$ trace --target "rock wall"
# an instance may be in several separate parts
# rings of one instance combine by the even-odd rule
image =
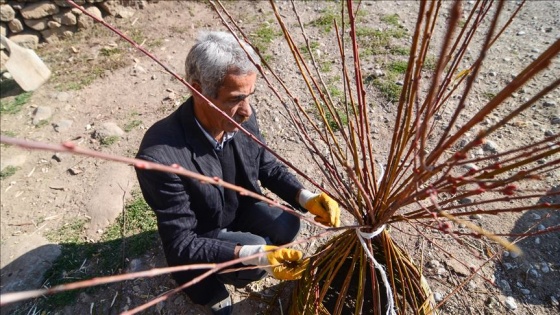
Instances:
[[[35,49],[40,42],[55,43],[61,38],[70,37],[77,31],[90,28],[95,21],[63,0],[0,0],[0,34],[25,47]],[[153,0],[74,0],[74,2],[101,19],[108,15],[125,18],[131,17],[136,9],[143,9],[148,1],[157,2]]]

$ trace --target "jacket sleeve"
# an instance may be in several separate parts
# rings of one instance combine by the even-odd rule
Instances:
[[[191,208],[191,197],[188,192],[188,188],[180,177],[175,174],[143,169],[136,169],[137,175],[142,192],[146,201],[156,214],[158,223],[158,228],[169,265],[192,263],[224,262],[234,258],[234,249],[236,244],[211,238],[202,237],[194,233],[198,223],[194,212]],[[155,159],[139,154],[138,158],[158,163]]]

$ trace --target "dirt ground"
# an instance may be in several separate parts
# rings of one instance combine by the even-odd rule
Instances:
[[[18,114],[1,114],[1,134],[50,143],[72,141],[80,146],[112,154],[134,156],[145,131],[153,123],[174,111],[188,95],[187,89],[155,63],[109,32],[96,28],[87,36],[79,34],[58,44],[43,46],[37,51],[53,71],[53,78],[33,94]],[[1,259],[2,293],[39,288],[46,284],[43,274],[61,252],[61,246],[48,240],[47,235],[77,221],[86,221],[82,237],[95,245],[138,187],[132,166],[66,154],[27,150],[1,145],[1,164],[18,166],[15,174],[1,180]],[[501,252],[498,247],[483,240],[465,240],[461,246],[444,235],[427,234],[469,266],[479,266],[488,251],[499,253],[500,258],[481,267],[478,276],[468,278],[471,272],[437,248],[424,243],[421,237],[396,233],[395,238],[407,248],[415,260],[423,262],[424,273],[438,300],[454,293],[439,311],[443,314],[558,314],[560,295],[560,234],[556,232],[522,240],[519,244],[526,254],[518,258]],[[477,96],[467,108],[467,116],[476,111],[486,93],[495,93],[538,54],[560,37],[560,1],[529,1],[504,36],[488,54],[486,64],[475,87]],[[184,61],[189,48],[200,30],[226,30],[210,6],[198,2],[160,1],[149,5],[127,20],[105,17],[106,21],[143,40],[144,46],[173,70],[182,76]],[[116,314],[151,300],[175,286],[170,276],[134,280],[82,291],[68,304],[48,311],[54,314]],[[321,183],[320,172],[288,123],[285,112],[261,79],[253,103],[256,109],[261,129],[272,149]],[[560,92],[557,88],[520,117],[517,122],[498,132],[493,140],[504,149],[540,140],[547,134],[560,134],[560,124],[553,122],[560,117]],[[240,289],[230,288],[235,304],[235,314],[282,314],[286,312],[293,285],[269,278]],[[560,224],[560,211],[534,211],[523,213],[471,218],[477,224],[497,233],[522,233],[531,227],[542,229]],[[399,23],[410,35],[414,29],[418,2],[367,1],[362,4],[365,26],[382,29],[386,27],[381,17],[397,14]],[[256,35],[262,26],[276,23],[268,2],[226,1],[227,8],[248,34]],[[375,140],[379,158],[387,153],[395,109],[379,93],[367,87],[373,114],[379,118]],[[304,89],[280,36],[275,36],[267,48],[274,67],[296,94]],[[166,266],[156,234],[152,231],[153,249],[139,256],[127,258],[123,271],[137,271]],[[202,308],[191,303],[185,295],[178,294],[144,312],[150,314],[205,314]],[[327,35],[316,26],[308,25],[308,33],[325,59],[336,55],[332,35]],[[315,20],[337,2],[302,2],[296,2],[304,24]],[[109,121],[128,131],[116,143],[106,144],[95,138],[95,131]],[[39,299],[2,308],[2,313],[39,314],[44,306]],[[560,174],[557,170],[548,174],[531,188],[541,191],[559,190]],[[381,69],[392,57],[364,58],[362,66],[367,75]],[[47,124],[32,124],[34,113],[38,107],[49,107],[53,112]],[[527,97],[547,80],[534,80],[515,96],[519,99]],[[293,26],[296,20],[287,2],[280,1],[280,12]],[[317,228],[305,224],[300,238],[317,234]],[[549,77],[560,77],[560,65],[556,62],[550,66]],[[2,102],[11,101],[15,95],[2,89]],[[96,269],[93,262],[84,260],[82,268]],[[302,249],[312,251],[317,244],[300,244]],[[396,40],[401,47],[409,44],[409,37]],[[557,197],[539,201],[560,204]],[[517,2],[508,2],[506,7],[511,13]],[[59,128],[64,120],[72,121],[66,129]],[[92,73],[96,74],[93,81],[84,80]],[[454,288],[464,282],[464,286],[455,293]],[[353,223],[345,216],[343,224]],[[326,76],[332,78],[337,75],[332,71]]]

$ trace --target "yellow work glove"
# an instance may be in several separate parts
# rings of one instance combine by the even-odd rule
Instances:
[[[277,246],[265,245],[246,245],[241,247],[238,257],[242,258],[265,252],[267,253],[249,259],[242,262],[245,265],[255,265],[259,266],[277,279],[282,280],[295,280],[300,279],[303,272],[307,267],[308,259],[303,259],[303,254],[301,251],[292,249],[285,248],[277,249]]]
[[[337,202],[324,193],[316,194],[304,189],[300,193],[298,197],[298,201],[302,207],[303,207],[311,213],[315,215],[315,221],[329,226],[338,227],[340,226],[340,210]]]

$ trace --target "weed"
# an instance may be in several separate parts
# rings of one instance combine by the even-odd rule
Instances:
[[[402,38],[406,36],[406,32],[403,28],[393,29],[379,30],[368,27],[358,27],[356,30],[356,35],[359,41],[362,45],[362,54],[366,56],[372,55],[376,55],[380,54],[385,53],[391,49],[391,45],[390,44],[392,39],[398,39]]]
[[[67,223],[57,230],[46,233],[46,238],[50,241],[56,243],[83,243],[84,241],[82,236],[85,226],[86,221],[82,219],[79,219],[74,221]]]
[[[408,63],[407,61],[394,61],[390,63],[388,67],[389,71],[399,74],[403,74],[405,73],[407,69]]]
[[[389,48],[389,53],[391,54],[404,56],[408,56],[410,53],[410,49],[405,47],[398,46],[394,46]]]
[[[13,131],[7,130],[6,131],[2,131],[1,134],[6,136],[9,137],[16,137],[17,135],[17,133]]]
[[[4,170],[0,171],[0,179],[5,179],[15,174],[18,169],[20,168],[9,165],[11,166],[7,166]]]
[[[251,41],[257,50],[262,54],[263,54],[267,51],[270,44],[273,40],[281,35],[281,33],[274,30],[268,23],[263,23],[257,29],[251,36]]]
[[[322,15],[318,18],[310,22],[309,25],[317,27],[323,32],[326,33],[330,32],[333,28],[333,22],[335,19],[340,26],[341,19],[340,15],[333,10],[329,8],[330,9],[326,9],[321,12]]]
[[[24,105],[28,102],[32,95],[32,92],[25,92],[15,97],[12,101],[6,102],[0,102],[0,113],[3,114],[14,114],[18,113],[21,109],[23,105]]]
[[[320,62],[320,68],[321,72],[326,73],[331,71],[332,69],[332,62],[324,60],[323,60],[321,61]]]
[[[124,268],[124,262],[126,258],[137,257],[157,245],[156,221],[155,216],[140,194],[135,191],[132,201],[126,205],[124,213],[119,216],[113,225],[109,226],[101,238],[100,242],[92,243],[86,242],[83,233],[86,221],[78,220],[69,223],[57,230],[47,234],[49,241],[61,243],[61,254],[46,273],[46,284],[50,286],[98,276],[113,274]],[[49,297],[41,302],[41,308],[51,310],[71,303],[75,301],[78,291],[67,291]],[[86,292],[102,289],[103,287],[86,288]]]
[[[397,78],[397,74],[394,72],[388,71],[385,77],[381,78],[374,78],[368,81],[380,91],[386,97],[388,101],[392,102],[396,102],[399,98],[402,90],[402,86],[396,84]]]
[[[399,22],[399,18],[398,14],[394,13],[396,14],[391,14],[383,16],[380,19],[381,21],[394,26],[400,26]]]
[[[129,132],[133,130],[135,128],[141,125],[142,123],[142,121],[140,120],[132,120],[132,121],[128,123],[124,126],[124,130],[125,132]]]
[[[122,49],[115,47],[105,47],[100,50],[100,52],[101,54],[106,57],[110,57],[115,55],[119,55],[122,53]]]
[[[338,131],[340,128],[335,119],[328,110],[325,109],[325,116],[330,127],[333,131]],[[339,118],[342,125],[347,125],[348,123],[348,118],[345,112],[341,111],[342,110],[337,110],[336,112]]]
[[[123,237],[130,237],[134,235],[142,235],[143,232],[155,232],[157,228],[155,215],[149,206],[145,201],[139,192],[134,192],[132,201],[127,204],[125,208],[125,212],[118,217],[114,224],[107,229],[102,238],[103,241],[111,241],[120,239]],[[136,238],[134,242],[128,242],[128,248],[127,255],[134,256],[140,255],[153,246],[152,242],[148,242],[148,238],[152,240],[152,236],[148,235],[145,235],[140,237]]]
[[[496,95],[496,93],[490,92],[484,92],[483,91],[482,96],[489,100],[492,100]]]
[[[47,120],[42,120],[38,122],[35,126],[35,128],[40,128],[49,124],[49,121]]]
[[[105,146],[109,146],[117,142],[121,138],[118,136],[107,136],[109,137],[104,137],[100,139],[100,141],[101,145]]]
[[[333,85],[328,85],[329,93],[333,98],[338,98],[342,96],[343,94],[343,92],[337,87]]]
[[[309,46],[312,52],[316,51],[317,48],[319,48],[319,42],[314,41],[310,41],[309,44]],[[309,54],[310,53],[308,48],[307,45],[302,45],[299,49],[302,53],[307,54]]]

